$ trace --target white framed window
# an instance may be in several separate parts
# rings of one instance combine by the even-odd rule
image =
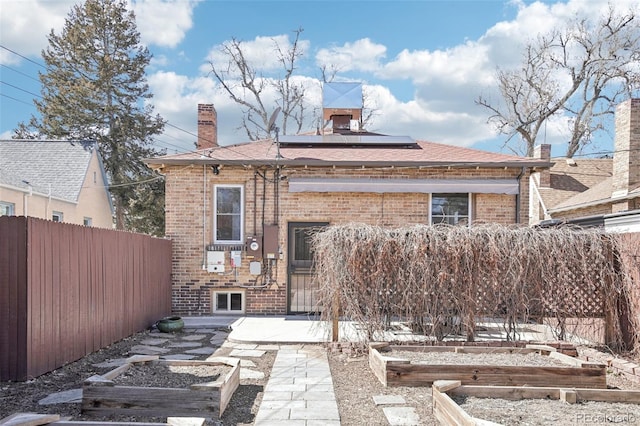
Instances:
[[[471,193],[431,193],[430,214],[430,222],[432,225],[437,224],[444,224],[469,226],[471,215]]]
[[[52,214],[52,220],[55,222],[63,222],[63,213],[61,212],[54,211]]]
[[[14,216],[15,214],[15,205],[14,203],[4,202],[0,201],[0,216]]]
[[[243,240],[244,206],[244,187],[241,185],[215,185],[214,190],[214,242],[220,244],[241,244]]]
[[[239,314],[245,312],[245,295],[243,290],[232,290],[216,291],[218,290],[212,292],[212,303],[213,313],[220,313]]]
[[[92,218],[90,217],[84,217],[83,220],[83,225],[86,226],[92,226]]]

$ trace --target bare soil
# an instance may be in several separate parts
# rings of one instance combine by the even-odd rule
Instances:
[[[27,413],[56,414],[76,421],[114,421],[165,422],[167,418],[134,418],[123,416],[103,417],[81,413],[81,403],[63,403],[47,405],[40,405],[39,401],[53,393],[82,388],[83,381],[94,375],[101,375],[116,367],[110,366],[97,366],[107,361],[125,358],[135,354],[131,349],[136,346],[143,345],[146,340],[158,338],[158,334],[150,331],[145,331],[131,336],[46,374],[25,382],[0,382],[0,419],[4,418],[16,413]],[[262,393],[275,359],[276,351],[268,351],[263,357],[250,359],[256,364],[251,369],[265,373],[264,379],[243,379],[232,397],[229,405],[220,419],[207,419],[207,425],[252,425],[262,398]],[[159,365],[146,364],[131,368],[123,375],[117,379],[118,384],[152,387],[187,388],[192,384],[215,380],[216,376],[223,374],[227,370],[189,371],[171,370]],[[174,339],[170,339],[165,343],[153,346],[169,350],[165,355],[184,353],[185,348],[176,347]],[[227,356],[232,348],[221,347],[216,350],[215,356]],[[208,342],[214,333],[197,333],[206,335],[202,341]],[[194,359],[205,360],[209,355],[200,355]]]
[[[130,349],[155,335],[146,330],[49,373],[25,382],[0,382],[0,419],[18,412],[53,413],[75,420],[155,422],[165,422],[162,418],[91,418],[82,414],[79,403],[39,405],[38,401],[52,393],[73,389],[80,389],[84,380],[94,375],[102,375],[114,367],[97,367],[96,364],[133,355]],[[405,400],[404,406],[413,407],[420,418],[420,425],[438,425],[432,414],[431,387],[395,387],[385,388],[372,373],[365,354],[350,355],[328,352],[330,365],[342,426],[388,425],[384,411],[385,405],[376,405],[373,396],[388,395],[402,396]],[[246,426],[253,425],[275,357],[276,351],[268,351],[261,358],[250,358],[256,365],[250,369],[265,373],[264,379],[243,379],[221,419],[208,419],[207,425],[233,425]],[[475,404],[485,411],[473,413],[482,418],[486,412],[498,415],[487,419],[508,424],[547,424],[551,423],[528,423],[533,420],[511,416],[514,412],[531,411],[535,413],[568,413],[564,419],[576,425],[577,414],[571,414],[563,404],[560,410],[553,401],[510,401],[482,398]],[[135,375],[136,383],[166,387],[185,387],[193,381],[210,381],[207,377],[187,377],[195,375],[158,370],[154,374],[132,370],[131,376]],[[637,423],[640,419],[640,413],[620,404],[604,404],[608,407],[577,404],[588,409],[579,413],[586,423],[599,424],[593,420],[612,420],[606,414],[631,414]],[[607,380],[610,387],[625,389],[640,389],[639,384],[609,373]],[[501,359],[498,353],[489,358],[492,364],[507,362],[510,358]],[[227,356],[232,348],[223,346],[216,351],[216,355]],[[175,353],[181,353],[184,349],[172,347],[169,341],[163,346]],[[463,402],[466,409],[473,410],[473,401],[468,398]],[[614,417],[623,424],[635,424],[625,421],[632,417]],[[552,423],[561,424],[563,420],[554,418]],[[207,359],[204,355],[197,359]]]

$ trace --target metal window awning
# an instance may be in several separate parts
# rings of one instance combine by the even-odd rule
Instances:
[[[403,179],[381,178],[299,178],[291,177],[289,181],[289,192],[350,192],[391,193],[486,193],[515,195],[519,193],[519,185],[517,179]]]

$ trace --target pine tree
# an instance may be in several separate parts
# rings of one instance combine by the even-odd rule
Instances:
[[[153,181],[161,178],[144,165],[141,159],[162,153],[152,148],[152,137],[163,132],[164,120],[158,115],[153,116],[153,107],[148,101],[151,97],[144,70],[152,58],[147,48],[141,45],[133,12],[126,9],[126,0],[88,0],[73,7],[60,34],[50,33],[48,37],[49,46],[42,53],[46,66],[46,72],[40,74],[42,100],[33,100],[41,117],[32,116],[28,124],[21,123],[15,131],[16,137],[27,138],[39,137],[78,140],[96,140],[110,183],[110,191],[114,201],[116,228],[160,235],[164,232],[163,208],[164,185]]]

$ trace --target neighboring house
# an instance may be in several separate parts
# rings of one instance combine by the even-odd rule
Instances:
[[[102,162],[94,142],[80,141],[0,140],[0,215],[30,216],[62,222],[105,228],[113,228],[113,209]]]
[[[475,223],[527,224],[529,177],[533,167],[549,167],[548,161],[507,155],[367,132],[359,129],[360,110],[345,100],[340,109],[339,98],[328,108],[325,90],[324,119],[334,125],[313,135],[286,136],[231,146],[218,146],[216,135],[216,113],[212,105],[198,105],[199,150],[191,153],[161,156],[144,161],[166,176],[166,235],[173,240],[173,311],[177,314],[283,314],[309,312],[315,310],[314,285],[311,278],[312,255],[308,238],[311,232],[324,226],[354,222],[391,227],[419,224],[445,223],[471,226]]]
[[[554,164],[548,169],[539,170],[532,174],[530,196],[530,225],[543,224],[570,223],[585,226],[599,226],[611,231],[640,231],[640,219],[638,215],[640,206],[640,99],[630,99],[617,106],[615,116],[615,137],[613,158],[583,159],[550,158],[550,145],[541,145],[537,147],[534,157],[544,161],[549,161]]]

